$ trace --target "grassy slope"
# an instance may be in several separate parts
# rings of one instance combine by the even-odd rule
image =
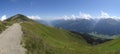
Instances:
[[[98,50],[96,52],[99,54],[120,54],[120,38],[113,40],[99,45],[98,45],[93,48],[96,48]]]
[[[44,26],[46,25],[39,24],[32,22],[25,22],[21,24],[23,28],[24,35],[23,38],[23,42],[25,43],[25,47],[28,51],[27,52],[28,54],[32,53],[33,54],[120,54],[120,38],[119,38],[115,40],[110,41],[99,45],[92,46],[86,43],[86,41],[79,35],[77,35],[68,31],[60,29],[58,29],[50,27]]]
[[[10,26],[11,25],[7,22],[1,22],[0,20],[0,33],[6,29],[8,27],[6,26]]]
[[[0,23],[0,33],[5,29],[5,25],[1,22]]]
[[[89,44],[87,44],[85,40],[79,35],[77,35],[68,31],[60,29],[56,29],[51,27],[44,26],[46,25],[39,24],[32,22],[25,22],[21,24],[23,28],[24,34],[23,38],[23,42],[26,44],[25,47],[28,51],[27,53],[30,54],[28,53],[37,54],[41,54],[39,53],[44,54],[85,54],[92,53],[90,52],[92,51],[88,52],[91,48]]]

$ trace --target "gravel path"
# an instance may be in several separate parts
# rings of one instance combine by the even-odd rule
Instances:
[[[14,24],[8,28],[0,34],[0,54],[25,54],[25,50],[20,44],[22,36],[22,34],[21,27],[19,23],[16,23]]]

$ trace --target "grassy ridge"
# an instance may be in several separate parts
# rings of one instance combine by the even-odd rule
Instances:
[[[27,23],[23,23],[21,24],[23,28],[24,33],[23,40],[24,44],[25,42],[25,48],[29,51],[26,53],[31,54],[29,53],[36,54],[78,54],[83,53],[81,54],[91,53],[89,52],[88,52],[91,48],[89,44],[87,43],[86,42],[80,35],[77,35],[68,31],[60,29],[56,29],[51,27],[44,26],[46,25],[39,24],[32,22],[25,22]]]

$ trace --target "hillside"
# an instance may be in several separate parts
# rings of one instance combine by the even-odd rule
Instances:
[[[0,22],[0,33],[4,31],[7,27],[11,25],[10,23],[3,21],[5,22],[1,21]]]
[[[22,41],[26,44],[25,48],[28,49],[28,53],[37,54],[42,54],[40,53],[45,54],[75,54],[84,53],[88,53],[84,51],[88,51],[90,47],[89,47],[90,45],[79,35],[77,35],[68,31],[61,29],[57,29],[50,27],[48,27],[44,25],[33,22],[27,22],[25,23],[20,24],[23,26],[24,37],[23,38],[24,41]]]
[[[120,50],[119,44],[120,46],[120,40],[119,38],[105,43],[97,45],[93,45],[93,46],[87,43],[83,37],[84,36],[79,35],[75,33],[72,33],[68,31],[62,29],[58,29],[50,27],[34,22],[26,22],[21,24],[23,27],[24,35],[23,40],[25,41],[22,41],[26,44],[25,47],[28,50],[28,54],[30,53],[35,54],[41,54],[39,53],[46,54],[120,54],[119,50]]]
[[[120,54],[120,38],[113,40],[105,43],[94,46],[94,50],[97,50],[93,52],[95,53],[92,54]]]
[[[0,33],[5,29],[5,25],[0,21]]]

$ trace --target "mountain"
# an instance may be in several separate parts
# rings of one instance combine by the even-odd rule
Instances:
[[[31,21],[33,21],[31,19],[21,14],[17,14],[5,20],[6,21],[18,22]]]
[[[95,40],[95,39],[98,40],[98,38],[92,39],[91,40],[91,36],[85,34],[81,34],[77,32],[72,31],[68,31],[60,28],[56,28],[44,25],[40,23],[36,22],[32,20],[27,17],[23,17],[23,15],[18,16],[20,17],[15,17],[19,15],[15,15],[14,17],[9,18],[9,21],[7,18],[6,22],[8,22],[21,23],[23,34],[23,35],[22,39],[21,44],[23,44],[24,48],[26,48],[27,52],[25,53],[30,54],[120,54],[119,49],[120,51],[119,47],[120,48],[119,46],[120,40],[119,38],[117,39],[102,43],[103,44],[93,45],[89,44],[88,41]],[[28,20],[23,20],[26,19]]]
[[[78,19],[74,20],[60,20],[52,21],[52,25],[55,27],[60,28],[62,28],[73,31],[79,32],[83,33],[81,32],[89,33],[92,29],[92,28],[94,21],[93,19]]]
[[[90,33],[94,32],[98,34],[108,35],[112,36],[113,35],[119,35],[120,33],[120,20],[112,19],[113,18],[108,18],[104,19],[106,18],[96,19],[78,19],[80,18],[73,20],[72,19],[66,20],[63,19],[50,21],[49,23],[44,21],[40,22],[47,25],[52,25],[53,27],[66,29],[67,30],[74,31],[82,33]]]
[[[95,31],[100,34],[105,34],[112,35],[116,35],[120,34],[120,21],[118,21],[114,19],[109,18],[107,19],[100,19],[96,24],[94,28],[94,32]]]

